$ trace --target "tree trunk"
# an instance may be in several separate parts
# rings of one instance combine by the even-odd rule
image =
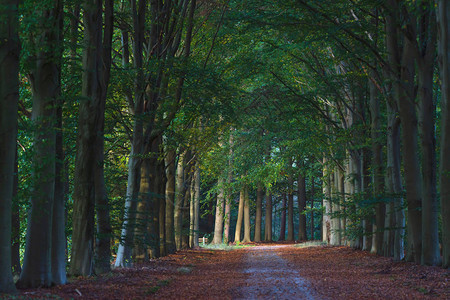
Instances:
[[[150,217],[148,214],[150,203],[150,165],[149,158],[144,158],[141,163],[140,180],[139,187],[140,185],[139,196],[137,203],[135,217],[134,232],[133,236],[134,238],[133,242],[132,255],[134,260],[138,262],[144,262],[147,258],[146,249],[150,242],[150,239],[146,230]]]
[[[241,187],[240,195],[239,200],[238,215],[236,223],[235,232],[235,240],[234,238],[235,243],[237,243],[241,242],[241,232],[243,219],[244,213],[245,192],[245,187]]]
[[[323,182],[322,186],[323,194],[323,200],[322,207],[324,207],[322,222],[322,241],[330,245],[331,227],[331,201],[330,203],[331,195],[331,185],[329,172],[327,164],[328,162],[324,156],[323,161],[322,182]]]
[[[62,31],[60,19],[62,15],[62,2],[55,1],[42,11],[42,23],[52,20],[52,24],[40,34],[45,44],[41,45],[44,50],[36,53],[36,62],[30,76],[32,86],[33,100],[32,118],[35,130],[34,137],[33,178],[33,190],[31,196],[31,210],[29,214],[23,269],[17,286],[21,288],[49,287],[53,284],[51,260],[52,240],[52,224],[55,189],[56,126],[56,112],[57,102],[60,95],[60,63],[62,52],[52,49],[60,49],[62,40]]]
[[[398,108],[402,129],[402,142],[404,151],[403,160],[405,177],[406,195],[406,200],[408,207],[408,236],[407,261],[413,260],[419,264],[421,260],[422,242],[422,220],[421,216],[422,202],[422,179],[420,169],[420,165],[418,141],[417,117],[415,109],[415,91],[414,46],[407,38],[403,38],[403,50],[398,44],[399,39],[397,33],[398,32],[397,21],[400,17],[394,13],[401,11],[397,6],[397,2],[393,0],[388,3],[392,9],[388,14],[386,18],[387,46],[389,62],[391,66],[398,66],[391,73],[394,89],[394,93]],[[414,24],[409,24],[408,28],[416,26]]]
[[[183,151],[179,154],[178,161],[176,171],[176,189],[175,200],[174,223],[174,232],[175,238],[176,250],[180,250],[182,247],[183,217],[182,219],[183,214],[184,200],[185,191],[184,184],[185,184],[184,179],[184,165],[185,151]]]
[[[217,183],[219,191],[217,197],[216,209],[215,218],[214,231],[214,235],[212,243],[215,244],[220,244],[222,243],[223,231],[224,209],[224,195],[223,178],[219,178]]]
[[[440,162],[441,216],[442,214],[442,266],[446,268],[450,267],[450,156],[448,155],[450,152],[450,3],[447,1],[437,1],[438,8],[437,12],[439,29],[439,61],[441,77],[441,89],[442,93],[441,108],[442,113],[441,124],[441,139]]]
[[[251,242],[251,231],[250,212],[250,203],[248,187],[246,184],[244,187],[244,209],[243,207],[244,213],[244,237],[242,241],[243,243],[247,243]]]
[[[419,39],[420,45],[416,54],[418,70],[418,91],[420,130],[421,135],[422,155],[423,200],[422,209],[422,254],[421,263],[427,265],[439,265],[441,261],[439,246],[438,223],[438,210],[436,167],[436,141],[435,134],[436,106],[433,99],[433,79],[435,63],[436,41],[436,17],[432,1],[423,4],[420,9],[419,28]]]
[[[159,256],[167,256],[166,233],[166,195],[165,193],[167,181],[165,169],[165,164],[164,160],[158,158],[157,165],[157,174],[158,178],[154,181],[155,183],[155,191],[157,195],[159,207],[159,218],[158,216],[159,224],[159,241],[160,251]],[[157,154],[159,157],[163,156],[162,152]],[[160,143],[162,143],[162,139],[160,139]],[[162,147],[160,147],[161,152]]]
[[[404,234],[405,220],[402,195],[403,189],[401,179],[400,137],[400,121],[398,117],[397,106],[393,99],[388,99],[387,104],[387,119],[388,123],[387,130],[387,147],[386,151],[387,155],[386,178],[386,191],[391,200],[390,209],[392,217],[387,215],[386,221],[390,224],[392,230],[388,231],[390,236],[386,239],[389,243],[393,242],[393,244],[388,246],[386,254],[388,255],[392,255],[396,261],[402,260],[404,256]]]
[[[115,267],[127,267],[131,265],[132,249],[134,242],[134,237],[138,196],[140,188],[141,174],[140,175],[141,165],[141,158],[140,156],[143,152],[143,124],[142,115],[144,106],[143,79],[142,63],[143,59],[142,54],[144,34],[144,26],[147,1],[143,0],[139,2],[139,9],[136,8],[136,0],[131,1],[134,32],[134,45],[133,49],[134,55],[134,67],[138,70],[134,82],[135,97],[134,104],[131,96],[128,97],[129,105],[133,114],[134,120],[131,147],[128,163],[128,173],[126,197],[125,202],[124,219],[121,232],[121,239],[115,263]],[[128,37],[122,35],[123,61],[124,67],[128,66]]]
[[[272,242],[272,195],[270,191],[266,190],[266,200],[265,219],[265,236],[264,240],[268,242]]]
[[[165,230],[167,249],[168,254],[172,254],[176,251],[175,232],[174,223],[175,223],[174,219],[175,198],[175,188],[176,182],[175,178],[176,164],[175,165],[176,155],[175,150],[169,150],[167,154],[165,159],[166,165],[166,175],[167,179],[165,196],[166,194],[166,206],[165,217],[166,221],[165,226],[166,226]]]
[[[18,163],[17,142],[16,145],[15,155],[14,170],[13,189],[12,202],[12,212],[11,219],[12,217],[11,229],[11,260],[12,270],[13,276],[20,276],[21,271],[20,254],[20,240],[21,236],[20,223],[20,207],[19,200],[17,196],[19,182],[18,171]]]
[[[199,232],[200,210],[200,185],[201,181],[200,174],[199,162],[197,161],[195,165],[195,183],[194,187],[195,189],[194,206],[195,215],[194,224],[194,247],[198,247],[199,245]]]
[[[257,242],[261,242],[261,238],[262,214],[262,203],[264,195],[264,194],[261,182],[260,184],[259,182],[257,190],[256,207],[255,226],[254,241]]]
[[[288,191],[288,196],[287,194],[288,200],[288,228],[287,241],[294,241],[294,215],[293,194],[293,182],[292,159],[290,159],[289,162]],[[305,240],[306,238],[306,215],[304,215],[305,221]],[[305,209],[306,207],[306,198],[305,200]]]
[[[310,227],[311,231],[311,239],[313,242],[314,238],[314,233],[315,229],[314,224],[314,199],[315,193],[314,178],[311,178],[311,207],[310,205],[311,211],[310,215],[311,221]]]
[[[306,232],[306,217],[304,213],[304,212],[306,208],[306,179],[302,173],[300,172],[298,176],[298,195],[299,219],[299,225],[298,240],[300,241],[304,241],[307,239]]]
[[[72,248],[70,274],[87,276],[92,274],[94,265],[93,259],[94,221],[94,210],[97,205],[98,228],[97,241],[95,245],[98,264],[97,272],[104,272],[109,270],[111,228],[109,222],[109,207],[103,175],[103,146],[104,112],[111,62],[111,51],[113,24],[113,0],[105,1],[105,15],[104,38],[102,42],[103,32],[103,8],[102,1],[96,0],[85,0],[83,4],[85,33],[85,47],[83,55],[83,77],[82,92],[83,100],[80,104],[78,124],[77,151],[74,175],[74,198]]]
[[[0,293],[12,293],[16,291],[11,270],[11,219],[13,191],[14,171],[14,164],[16,153],[17,119],[19,92],[19,61],[20,47],[18,33],[19,27],[17,11],[19,0],[2,0],[0,3],[0,18],[4,22],[0,28],[0,37],[2,41],[0,45],[0,139],[2,142],[2,151],[0,151],[0,275]]]
[[[287,238],[285,238],[286,228],[286,212],[287,196],[285,192],[283,192],[282,195],[282,200],[281,217],[281,221],[280,230],[279,241],[283,241]]]
[[[371,134],[372,152],[373,194],[377,202],[375,208],[375,225],[373,229],[375,235],[374,239],[375,243],[372,243],[372,247],[371,252],[377,253],[379,255],[383,255],[384,224],[385,220],[385,203],[382,201],[384,189],[383,184],[383,178],[384,174],[383,172],[382,141],[380,138],[381,128],[380,117],[381,119],[380,108],[380,104],[378,91],[373,81],[369,79],[370,97]]]
[[[227,245],[229,241],[230,232],[231,214],[232,191],[231,187],[230,186],[228,188],[225,201],[225,208],[224,219],[225,217],[224,226],[224,236],[223,243]],[[230,159],[229,164],[230,168],[228,173],[227,184],[230,185],[233,179],[233,174],[231,168],[231,161]],[[232,137],[230,137],[230,149],[233,149],[232,148]],[[230,156],[231,158],[232,151],[233,150],[230,150]]]
[[[59,99],[57,109],[57,120],[56,145],[55,150],[56,154],[55,171],[55,179],[54,198],[53,209],[52,232],[52,249],[51,253],[52,277],[53,283],[57,285],[64,284],[67,282],[66,273],[66,256],[65,213],[66,215],[65,208],[66,201],[65,186],[64,165],[65,157],[63,147],[62,108],[63,102]]]

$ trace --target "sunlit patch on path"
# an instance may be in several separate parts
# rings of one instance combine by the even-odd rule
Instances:
[[[240,289],[238,299],[319,299],[311,288],[308,281],[303,278],[299,272],[284,259],[277,254],[277,249],[293,246],[278,245],[276,246],[259,246],[246,249],[245,258],[244,273],[249,274],[246,285]]]

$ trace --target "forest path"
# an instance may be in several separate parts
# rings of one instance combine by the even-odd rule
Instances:
[[[277,252],[281,249],[291,247],[290,245],[277,245],[275,246],[258,246],[245,249],[244,261],[245,265],[244,273],[249,275],[246,281],[246,285],[239,290],[240,295],[237,299],[319,299],[311,289],[309,282],[303,278],[295,267],[286,260],[281,257]]]

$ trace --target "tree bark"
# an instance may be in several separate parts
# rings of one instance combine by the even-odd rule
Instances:
[[[235,230],[235,240],[234,238],[235,243],[237,243],[241,242],[241,232],[243,220],[244,212],[245,192],[245,187],[241,187],[239,201],[238,213]]]
[[[262,220],[262,203],[264,195],[264,194],[261,182],[260,184],[259,182],[257,190],[256,207],[255,226],[254,241],[257,242],[261,242]]]
[[[284,241],[286,238],[286,212],[287,196],[285,192],[283,192],[282,195],[282,199],[281,218],[280,233],[279,237],[279,241]]]
[[[324,156],[323,160],[322,183],[323,198],[322,205],[324,208],[322,220],[322,241],[330,245],[331,229],[331,201],[330,203],[331,195],[331,185],[329,172],[327,164],[328,162]]]
[[[293,180],[292,159],[290,159],[288,169],[289,167],[288,184],[288,195],[287,193],[288,201],[288,228],[287,241],[294,241],[294,214],[293,193]],[[306,215],[304,215],[305,221],[305,240],[306,238]],[[305,200],[305,209],[306,207],[306,198]]]
[[[12,225],[11,236],[11,258],[12,272],[14,276],[20,276],[21,271],[20,252],[20,207],[19,200],[17,196],[19,182],[18,171],[18,163],[17,142],[16,144],[15,156],[14,169],[13,190],[12,201],[12,214],[11,216],[12,220],[11,227]]]
[[[176,250],[180,250],[182,247],[182,240],[183,220],[182,215],[183,217],[184,199],[185,192],[184,183],[185,185],[184,178],[184,165],[185,151],[181,151],[183,152],[179,153],[177,166],[176,171],[176,186],[174,218],[174,232],[175,238]]]
[[[441,263],[439,247],[438,222],[438,209],[436,167],[436,144],[435,131],[436,107],[433,97],[433,79],[435,63],[436,41],[436,19],[435,10],[433,6],[434,1],[421,1],[419,11],[420,15],[418,24],[419,34],[419,44],[416,53],[418,81],[419,121],[421,137],[422,155],[423,201],[422,206],[422,254],[421,263],[427,265],[437,265]]]
[[[441,89],[442,93],[441,108],[442,113],[441,124],[441,139],[440,162],[440,178],[441,200],[442,230],[442,266],[446,268],[450,267],[450,156],[447,154],[450,153],[450,3],[443,1],[437,1],[438,8],[437,12],[439,39],[438,49],[439,55],[439,61],[441,77]]]
[[[103,32],[103,6],[101,0],[84,0],[83,5],[83,12],[85,31],[85,48],[83,54],[83,74],[82,95],[83,99],[80,104],[79,111],[76,161],[74,175],[74,198],[72,248],[70,274],[87,276],[92,274],[94,270],[94,211],[96,207],[98,220],[96,250],[98,266],[95,271],[102,272],[109,270],[111,229],[109,223],[109,208],[103,176],[103,145],[104,113],[111,62],[113,0],[105,1],[105,24]]]
[[[222,244],[223,232],[224,208],[224,188],[223,186],[224,182],[223,178],[219,178],[217,184],[219,192],[218,192],[216,204],[215,222],[214,227],[214,235],[212,243],[215,244]]]
[[[265,236],[264,240],[268,242],[272,242],[272,195],[270,191],[266,190],[266,200],[265,219]]]
[[[131,96],[128,97],[129,105],[133,114],[134,120],[130,154],[128,161],[128,169],[127,188],[125,202],[124,219],[121,232],[121,239],[114,267],[127,267],[131,266],[132,260],[132,250],[134,238],[138,197],[140,186],[141,176],[140,172],[141,168],[141,158],[140,156],[143,152],[143,122],[142,117],[144,106],[144,79],[142,67],[143,59],[142,55],[144,38],[145,14],[147,6],[147,0],[139,1],[139,8],[136,7],[136,0],[131,1],[133,24],[133,32],[134,42],[133,46],[134,62],[134,66],[137,70],[137,74],[134,80],[134,102]],[[128,39],[125,34],[122,36],[123,58],[123,62],[125,68],[128,64]]]
[[[165,232],[167,248],[167,253],[170,254],[175,253],[176,249],[174,221],[175,205],[175,189],[176,183],[175,176],[176,166],[175,162],[176,156],[175,150],[169,150],[166,155],[165,159],[166,165],[166,176],[167,180],[165,196],[166,195],[165,227],[166,232]]]
[[[249,189],[247,183],[244,187],[244,237],[242,241],[243,243],[247,243],[251,242],[251,231],[250,212],[250,208]]]
[[[19,94],[19,66],[20,44],[18,34],[19,27],[18,18],[18,0],[2,0],[0,3],[0,18],[1,22],[0,31],[0,37],[2,41],[0,45],[0,139],[2,142],[2,151],[0,151],[0,275],[0,293],[14,293],[16,290],[11,270],[11,219],[14,175],[14,164],[16,153],[17,121],[17,117]]]
[[[299,219],[299,225],[298,240],[300,241],[304,241],[307,239],[306,232],[306,217],[304,213],[304,212],[306,208],[306,179],[303,174],[299,171],[298,180],[298,195]]]
[[[62,15],[62,1],[54,1],[39,12],[42,24],[50,19],[53,23],[41,32],[40,37],[41,41],[40,50],[36,54],[36,62],[30,75],[33,97],[32,119],[35,127],[34,138],[33,173],[33,188],[31,196],[31,210],[29,214],[23,269],[17,286],[21,288],[49,287],[53,284],[51,259],[52,241],[52,224],[55,189],[56,125],[56,109],[60,92],[60,64],[62,52],[60,50],[62,39],[62,31],[60,19]]]

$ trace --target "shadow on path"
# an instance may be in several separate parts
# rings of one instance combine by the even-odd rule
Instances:
[[[246,249],[245,258],[244,272],[250,275],[246,282],[246,286],[240,289],[238,299],[319,299],[309,285],[307,280],[303,279],[300,275],[298,271],[291,267],[287,261],[278,255],[277,250],[281,248],[292,247],[287,245],[275,246],[257,246]]]

